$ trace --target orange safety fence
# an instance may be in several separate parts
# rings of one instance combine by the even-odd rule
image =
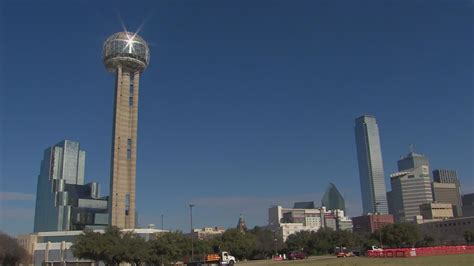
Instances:
[[[460,245],[462,246],[440,246],[432,247],[410,248],[397,248],[385,249],[382,251],[371,250],[366,252],[368,257],[381,257],[385,258],[402,257],[407,257],[430,256],[444,255],[467,254],[474,254],[474,246]]]

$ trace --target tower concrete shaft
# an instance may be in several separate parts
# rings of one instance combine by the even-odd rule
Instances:
[[[140,72],[126,69],[118,65],[116,73],[116,87],[115,94],[114,115],[111,172],[110,193],[109,224],[121,228],[135,228],[136,224],[135,218],[136,212],[135,206],[136,176],[136,154],[138,111],[139,82]]]

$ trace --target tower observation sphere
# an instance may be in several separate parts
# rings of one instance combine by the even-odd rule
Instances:
[[[109,37],[104,43],[103,48],[103,60],[107,70],[115,74],[116,78],[115,91],[112,151],[110,182],[109,215],[109,225],[121,228],[136,228],[136,223],[135,219],[136,215],[135,203],[136,165],[137,130],[138,126],[138,106],[139,84],[141,72],[145,70],[148,65],[150,57],[147,43],[139,36],[133,33],[127,32],[118,32]]]
[[[116,72],[118,66],[131,71],[137,71],[141,72],[148,66],[150,53],[148,46],[144,39],[138,35],[130,32],[118,32],[109,37],[104,43],[103,48],[103,58],[106,68],[111,72]]]

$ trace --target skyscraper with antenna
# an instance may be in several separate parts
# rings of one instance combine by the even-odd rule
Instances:
[[[115,74],[116,78],[115,93],[112,152],[110,186],[109,213],[109,224],[121,228],[135,228],[136,224],[135,194],[136,172],[137,122],[138,124],[138,102],[140,74],[147,68],[149,61],[149,49],[147,43],[135,33],[124,31],[112,35],[105,42],[103,46],[103,60],[107,70]]]

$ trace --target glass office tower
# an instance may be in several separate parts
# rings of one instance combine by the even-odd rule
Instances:
[[[345,201],[343,197],[336,187],[333,183],[330,183],[328,188],[327,189],[324,194],[321,202],[323,207],[324,206],[329,210],[335,210],[337,209],[345,211]]]
[[[76,230],[81,230],[88,226],[107,225],[108,220],[107,207],[107,198],[100,198],[99,184],[94,182],[84,185],[85,156],[85,151],[81,150],[79,142],[64,140],[45,150],[38,179],[37,188],[34,228],[34,232]]]
[[[355,133],[359,172],[360,179],[361,193],[363,204],[363,214],[373,213],[388,214],[388,205],[387,201],[382,157],[378,126],[375,116],[365,115],[355,119]]]

